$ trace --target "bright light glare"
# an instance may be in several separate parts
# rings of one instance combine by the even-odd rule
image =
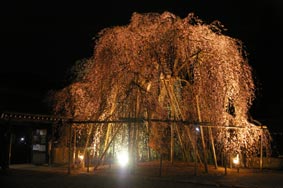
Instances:
[[[128,163],[129,158],[128,157],[128,152],[124,151],[122,151],[118,153],[117,158],[119,164],[123,167],[127,165]]]
[[[235,164],[239,164],[239,154],[236,154],[238,155],[234,158],[233,159],[233,163]]]

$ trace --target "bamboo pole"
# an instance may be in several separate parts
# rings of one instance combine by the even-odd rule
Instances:
[[[200,124],[200,128],[201,138],[203,150],[204,158],[205,172],[208,173],[208,168],[207,159],[206,144],[205,146],[204,135],[203,128]],[[199,122],[202,122],[200,111],[199,102],[198,95],[196,95],[196,98],[197,110]]]
[[[170,125],[171,131],[171,136],[170,151],[170,160],[171,164],[173,164],[174,158],[174,129],[173,124]]]
[[[96,170],[100,164],[101,161],[105,155],[110,145],[114,139],[121,128],[123,124],[120,124],[116,130],[113,134],[108,144],[104,149],[104,150],[99,159],[97,163],[94,167],[94,170]]]
[[[260,148],[260,169],[262,172],[263,166],[263,129],[261,125],[261,133]]]
[[[196,154],[198,154],[197,151],[197,131],[195,131],[195,144],[193,144],[194,146],[193,145],[194,151],[194,162],[195,160],[194,173],[196,177],[197,175],[197,160],[198,162],[197,157],[200,157]]]
[[[111,130],[112,126],[111,125],[113,124],[109,123],[107,126],[107,130],[105,139],[104,144],[104,148],[106,148],[107,144],[108,146],[110,136],[111,134]],[[104,161],[104,159],[105,161],[104,156],[102,160]]]
[[[179,120],[181,117],[182,121],[184,119],[180,108],[179,107],[178,102],[174,94],[174,90],[172,89],[172,85],[171,83],[167,84],[165,80],[163,80],[164,85],[166,89],[168,96],[170,99],[170,104],[172,107],[172,111],[175,118],[176,116]],[[185,149],[178,127],[176,127],[176,131],[180,145],[182,149],[183,157],[184,155],[185,160],[187,160],[186,152]],[[169,82],[168,80],[167,82]]]
[[[8,168],[11,164],[11,157],[12,155],[11,156],[12,150],[12,145],[13,137],[13,133],[10,127],[9,129],[9,143],[8,158]]]
[[[87,172],[89,172],[90,162],[90,151],[88,148],[86,157],[87,159]]]
[[[216,153],[215,149],[213,136],[212,133],[211,127],[208,127],[209,135],[210,136],[211,144],[213,152],[213,155],[215,167],[216,170],[218,168],[217,161]]]
[[[193,148],[194,152],[196,152],[195,154],[197,158],[196,159],[201,163],[199,164],[203,165],[203,163],[200,156],[197,145],[197,134],[195,134],[195,138],[193,143],[192,141],[191,144]],[[188,135],[190,139],[188,140],[193,140],[189,129],[190,128],[186,127],[187,132],[187,136]]]
[[[207,158],[206,147],[204,139],[204,133],[203,128],[204,127],[200,126],[200,130],[202,143],[204,158],[204,160],[205,172],[208,173],[208,169]]]
[[[76,144],[77,136],[75,128],[73,132],[74,137],[73,150],[73,164],[74,164],[77,158],[76,151]]]
[[[132,172],[135,172],[135,169],[138,157],[139,150],[138,143],[138,136],[139,132],[138,127],[139,129],[139,123],[141,122],[135,121],[134,120],[133,127],[132,140],[131,151],[130,155],[131,155],[132,167]],[[136,94],[134,98],[133,108],[134,110],[132,116],[137,120],[138,117],[140,117],[140,91],[141,87],[140,89],[139,87],[135,90]]]
[[[177,129],[179,128],[175,126],[176,131],[180,144],[180,145],[182,149],[183,156],[186,161],[188,160],[185,149],[183,143],[180,133],[179,129]]]
[[[133,140],[132,139],[132,131],[133,133],[132,128],[132,123],[130,123],[132,122],[128,123],[128,150],[129,160],[129,164],[128,166],[130,170],[132,163],[132,148],[133,150],[132,144]]]
[[[164,154],[160,153],[160,160],[159,173],[160,178],[162,175],[162,167],[163,155]]]
[[[149,119],[146,129],[147,127],[147,132],[148,136],[147,141],[147,153],[148,161],[150,161],[152,157],[151,156],[151,148],[149,146],[149,142],[150,132],[150,128],[152,124],[151,119],[151,113],[149,110],[147,111]]]
[[[136,132],[135,141],[136,139],[135,149],[136,147],[136,161],[139,161],[139,157],[140,153],[139,148],[139,132],[140,134],[139,127],[139,123],[137,123]]]
[[[134,125],[134,138],[133,147],[135,148],[133,152],[133,167],[135,168],[137,161],[139,157],[139,127],[140,123],[139,122],[135,122]],[[135,111],[135,115],[134,113],[136,120],[139,116],[140,118],[140,109],[141,111],[140,104],[140,90],[137,90],[136,98]]]
[[[68,174],[71,174],[71,166],[72,154],[71,150],[72,146],[72,124],[69,123],[68,126],[69,136],[68,151]]]
[[[224,161],[225,175],[227,175],[227,151],[228,150],[224,149]],[[227,131],[225,131],[225,138],[227,138]],[[224,148],[226,148],[226,144],[228,143],[224,142],[225,146],[224,144]]]
[[[90,137],[93,130],[93,128],[94,124],[90,124],[90,127],[87,131],[87,137],[85,145],[83,152],[83,156],[85,156],[89,143]],[[82,167],[83,169],[85,166],[85,164],[83,160]]]
[[[131,157],[130,161],[132,162],[131,169],[133,173],[135,171],[136,159],[137,149],[136,151],[137,147],[136,149],[136,138],[137,130],[136,123],[134,123],[132,136],[132,140],[131,151],[133,153],[130,153],[130,159]]]
[[[225,150],[224,159],[224,163],[225,175],[227,175],[227,152]]]
[[[186,119],[185,118],[183,114],[177,99],[174,93],[174,89],[172,88],[172,84],[170,84],[169,87],[171,92],[170,92],[172,96],[171,98],[173,99],[175,105],[174,106],[175,111],[178,111],[180,115],[182,120]],[[192,145],[192,147],[196,149],[197,150],[193,150],[197,152],[196,155],[197,155],[199,160],[201,164],[203,164],[198,151],[197,147],[195,148],[195,145],[197,144],[193,144],[193,140],[192,138],[190,129],[186,128],[187,134],[188,137],[190,142]],[[185,158],[187,158],[186,153],[185,154]],[[176,129],[178,132],[178,127]],[[179,138],[179,133],[178,136]]]

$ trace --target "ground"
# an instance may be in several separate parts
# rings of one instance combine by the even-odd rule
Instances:
[[[209,166],[208,173],[205,173],[203,167],[199,166],[197,169],[197,174],[195,174],[195,168],[194,164],[177,162],[173,164],[164,161],[161,176],[160,175],[158,160],[152,162],[139,163],[134,169],[122,168],[114,164],[111,168],[107,165],[101,166],[95,171],[91,168],[77,169],[72,169],[70,174],[68,174],[68,169],[63,166],[49,166],[45,165],[37,166],[28,164],[18,165],[11,165],[10,169],[0,175],[0,187],[5,188],[13,187],[22,188],[31,188],[36,187],[45,188],[50,187],[54,188],[58,187],[63,188],[71,188],[78,187],[82,188],[95,187],[99,187],[108,188],[112,187],[119,188],[136,188],[147,187],[152,188],[159,187],[165,188],[192,187],[196,188],[215,187],[241,187],[247,188],[251,187],[256,188],[283,187],[283,171],[277,170],[241,169],[238,172],[236,168],[229,169],[228,167],[226,175],[224,168],[220,167],[216,170],[214,166]]]

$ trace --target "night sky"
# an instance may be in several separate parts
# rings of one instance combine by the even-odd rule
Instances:
[[[93,1],[90,3],[82,3],[83,1],[59,3],[42,3],[42,1],[22,1],[18,3],[13,2],[1,4],[0,33],[1,48],[0,89],[0,111],[35,113],[50,113],[43,100],[48,90],[63,88],[66,84],[67,71],[77,60],[91,57],[93,52],[94,38],[102,28],[128,24],[133,12],[143,13],[150,12],[162,13],[167,10],[182,18],[193,12],[201,19],[207,23],[218,20],[228,29],[224,34],[241,40],[244,44],[249,55],[249,62],[253,69],[257,88],[255,100],[250,112],[254,118],[270,126],[280,126],[282,110],[282,66],[283,42],[282,38],[283,30],[283,0],[262,0],[258,1],[250,0],[225,0],[221,1],[213,0],[182,0],[120,1]]]

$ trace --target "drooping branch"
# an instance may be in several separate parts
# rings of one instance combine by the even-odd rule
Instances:
[[[134,13],[128,25],[107,28],[100,32],[95,44],[93,57],[86,61],[83,61],[84,65],[80,64],[77,79],[69,86],[58,92],[54,96],[54,112],[82,119],[97,119],[101,120],[113,117],[118,118],[130,114],[132,101],[139,92],[139,108],[141,112],[151,112],[152,117],[160,119],[168,118],[168,113],[172,113],[178,119],[188,119],[197,122],[199,118],[196,106],[202,111],[201,120],[220,127],[235,126],[243,126],[248,128],[231,133],[223,129],[213,129],[214,140],[219,149],[238,151],[244,149],[251,150],[251,154],[256,152],[255,146],[259,133],[249,128],[255,125],[248,121],[247,114],[255,96],[254,92],[255,88],[252,77],[252,69],[249,65],[240,41],[222,34],[222,26],[218,21],[207,25],[191,13],[184,20],[167,11],[161,14],[155,13],[148,13],[144,14]],[[156,145],[169,142],[166,138],[168,125],[152,123],[151,130],[155,144],[151,144],[152,148],[159,149]],[[180,140],[182,135],[187,135],[192,144],[190,129],[180,129]],[[197,96],[200,100],[197,105],[195,100]]]

